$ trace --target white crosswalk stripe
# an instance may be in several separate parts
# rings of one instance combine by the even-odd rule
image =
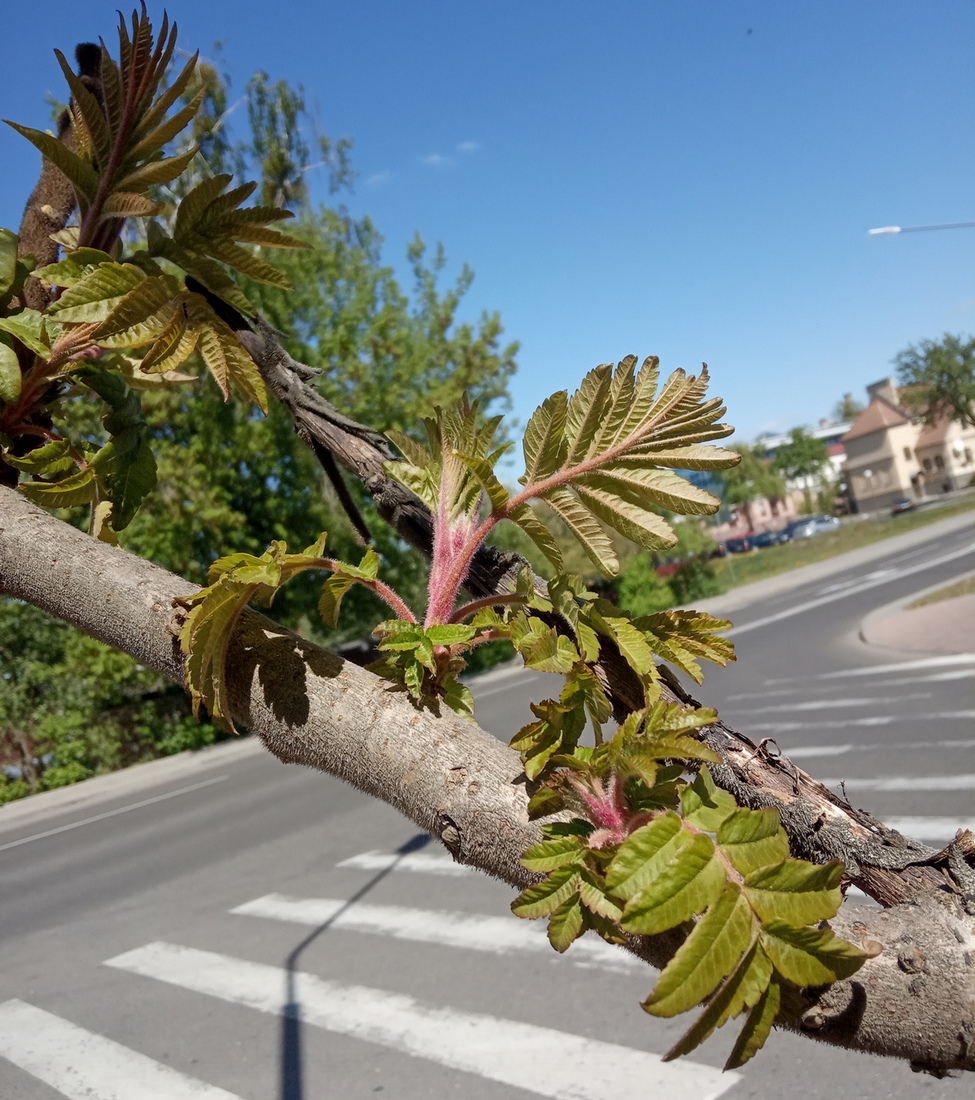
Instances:
[[[477,873],[476,869],[457,863],[449,856],[416,852],[404,854],[384,852],[373,850],[349,858],[338,863],[338,867],[377,871],[391,869],[402,871],[432,874],[455,877],[459,877]]]
[[[616,1100],[621,1096],[679,1095],[687,1100],[715,1100],[737,1083],[740,1075],[689,1062],[665,1063],[652,1054],[535,1025],[421,1003],[411,996],[355,985],[346,985],[301,972],[293,977],[302,1023],[376,1044],[557,1100]],[[157,941],[107,960],[106,965],[273,1015],[281,1015],[285,1005],[287,974],[281,968]]]
[[[0,1005],[0,1055],[71,1100],[241,1100],[237,1095],[191,1077],[149,1057],[20,1000],[8,1000]]]
[[[428,910],[388,905],[352,904],[342,900],[325,898],[295,898],[277,894],[270,894],[232,909],[230,913],[317,926],[330,922],[332,928],[496,954],[529,953],[542,955],[555,961],[558,957],[552,948],[542,924],[517,919],[511,916],[487,916],[458,912]],[[597,966],[602,970],[629,971],[644,966],[634,957],[590,934],[574,943],[564,957],[580,966]]]

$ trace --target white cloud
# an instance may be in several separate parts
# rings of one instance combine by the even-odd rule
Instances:
[[[393,177],[393,172],[386,170],[369,176],[366,180],[366,186],[373,188],[381,188],[391,181]]]
[[[457,151],[463,153],[472,153],[478,151],[480,147],[478,143],[471,141],[465,141],[457,144]]]
[[[438,153],[433,153],[419,158],[420,163],[430,167],[439,168],[444,168],[452,166],[452,160],[448,157]]]

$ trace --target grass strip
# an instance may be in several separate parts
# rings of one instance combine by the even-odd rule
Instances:
[[[833,557],[908,531],[975,509],[975,495],[962,500],[887,517],[846,521],[839,530],[742,554],[733,555],[714,561],[715,572],[725,587],[730,589]]]

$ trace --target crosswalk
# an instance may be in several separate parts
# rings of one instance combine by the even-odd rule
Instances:
[[[607,1100],[679,1094],[685,1100],[718,1100],[742,1078],[689,1059],[667,1064],[655,1053],[545,1026],[436,1003],[405,993],[338,981],[311,973],[172,942],[154,941],[105,959],[103,965],[133,979],[133,1000],[150,997],[155,982],[186,994],[299,1023],[302,1028],[371,1044],[421,1061],[433,1070],[460,1071],[501,1087],[498,1096],[506,1096],[505,1086],[551,1100]],[[18,998],[0,1004],[0,1056],[70,1100],[258,1100],[258,1096],[235,1094]],[[272,892],[231,908],[234,917],[286,923],[435,946],[469,953],[464,968],[469,972],[479,955],[507,955],[541,965],[566,965],[551,949],[541,925],[505,917],[362,902],[332,897],[294,897]],[[438,876],[442,879],[472,873],[446,857],[420,851],[385,852],[372,850],[351,856],[336,865],[354,871]],[[585,937],[571,948],[565,960],[578,966],[631,973],[643,964],[596,938]]]
[[[938,685],[975,680],[975,653],[958,653],[842,669],[813,676],[767,679],[751,691],[728,694],[723,714],[750,734],[772,738],[789,759],[816,776],[858,806],[870,801],[869,809],[890,827],[937,848],[949,842],[960,828],[975,831],[975,774],[971,770],[971,751],[975,746],[975,707],[944,705]],[[971,703],[971,690],[959,700],[964,703]],[[961,765],[954,774],[948,771],[957,760]],[[914,812],[904,812],[907,797]]]

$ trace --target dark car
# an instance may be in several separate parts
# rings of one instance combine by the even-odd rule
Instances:
[[[789,541],[790,536],[786,530],[779,530],[775,531],[766,531],[752,537],[750,541],[754,547],[763,548],[772,546]]]
[[[729,553],[742,553],[750,551],[753,545],[753,536],[747,535],[726,540],[724,544]]]
[[[788,525],[787,529],[790,540],[812,537],[826,532],[838,530],[842,524],[836,517],[823,515],[812,515],[799,518]]]
[[[912,499],[906,498],[899,498],[893,502],[891,509],[891,516],[898,515],[898,514],[912,511],[916,509],[916,503]]]

